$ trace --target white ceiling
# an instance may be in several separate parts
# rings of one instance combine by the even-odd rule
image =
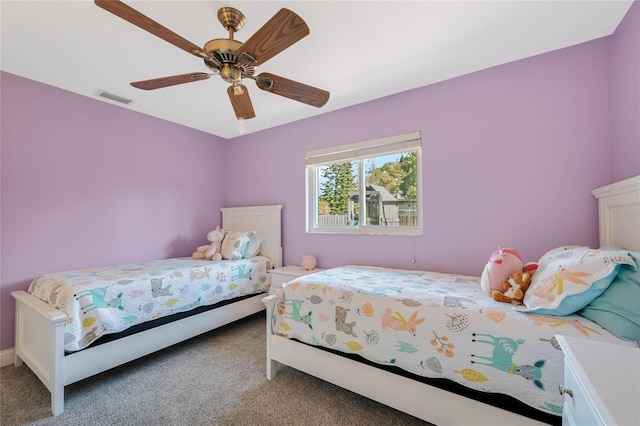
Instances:
[[[191,72],[208,72],[201,60],[98,7],[91,1],[17,1],[1,0],[1,66],[2,70],[100,100],[94,95],[101,89],[135,101],[126,108],[210,133],[227,139],[269,128],[448,79],[471,72],[584,42],[612,34],[631,5],[633,0],[507,1],[137,1],[124,0],[128,5],[197,45],[214,38],[225,38],[229,35],[217,20],[217,9],[223,6],[236,7],[246,15],[246,24],[235,36],[243,42],[282,7],[287,7],[302,17],[310,28],[310,35],[257,68],[256,73],[269,72],[330,91],[330,101],[320,109],[259,90],[252,81],[246,81],[257,117],[240,123],[235,117],[226,93],[227,84],[217,76],[202,81],[150,91],[135,89],[128,82]]]

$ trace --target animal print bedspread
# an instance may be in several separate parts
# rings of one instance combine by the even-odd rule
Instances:
[[[596,324],[578,315],[557,317],[517,312],[508,304],[494,301],[482,291],[478,277],[368,267],[348,266],[317,272],[291,281],[280,290],[272,323],[275,334],[344,352],[357,354],[376,363],[393,365],[420,376],[436,378],[445,378],[480,391],[506,394],[544,412],[561,415],[564,400],[557,390],[563,382],[563,355],[553,335],[561,334],[633,346],[638,344],[620,340]]]
[[[65,350],[70,352],[82,349],[103,335],[122,331],[134,325],[165,316],[245,295],[267,290],[270,284],[267,269],[268,259],[257,257],[249,259],[216,262],[186,258],[177,258],[100,268],[70,271],[50,274],[39,277],[31,283],[28,292],[67,314],[68,318],[65,330]]]

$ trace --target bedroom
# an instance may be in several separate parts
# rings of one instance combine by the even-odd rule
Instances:
[[[204,236],[219,220],[219,207],[282,203],[284,264],[298,264],[301,254],[314,253],[321,268],[367,261],[378,265],[477,275],[496,245],[517,247],[525,259],[536,259],[549,248],[567,244],[598,245],[596,202],[589,192],[594,188],[639,174],[640,169],[638,80],[640,9],[635,3],[614,35],[500,66],[229,141],[3,72],[2,83],[2,366],[12,361],[14,305],[8,292],[26,288],[34,276],[53,271],[185,255],[204,242]],[[423,237],[332,236],[310,235],[304,233],[304,154],[308,150],[402,133],[421,129],[423,137],[425,224]]]

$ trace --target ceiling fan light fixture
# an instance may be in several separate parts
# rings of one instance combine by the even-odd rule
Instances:
[[[229,83],[240,83],[242,76],[241,70],[232,65],[228,64],[223,64],[219,69],[221,78],[225,81]]]
[[[238,132],[238,133],[243,134],[247,132],[248,130],[247,126],[246,128],[245,120],[241,118],[238,119],[238,124],[236,128]]]

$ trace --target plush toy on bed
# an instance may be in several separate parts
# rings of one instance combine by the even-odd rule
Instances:
[[[531,274],[527,272],[516,272],[511,274],[507,280],[502,282],[502,286],[505,291],[504,292],[496,290],[491,291],[491,297],[496,301],[515,304],[521,304],[525,293],[531,282]]]
[[[225,230],[218,227],[216,229],[208,233],[207,238],[210,242],[210,244],[199,246],[193,254],[192,257],[196,259],[204,259],[218,261],[222,259],[221,250],[221,244],[224,238],[225,234]]]
[[[528,274],[533,275],[537,270],[539,266],[540,265],[536,262],[527,262],[523,267],[522,271],[525,272],[530,273]]]
[[[504,289],[501,284],[508,279],[510,275],[516,272],[521,272],[523,269],[523,264],[520,255],[516,250],[509,248],[500,248],[493,252],[481,275],[481,286],[484,292],[490,295],[492,291],[504,292]]]

